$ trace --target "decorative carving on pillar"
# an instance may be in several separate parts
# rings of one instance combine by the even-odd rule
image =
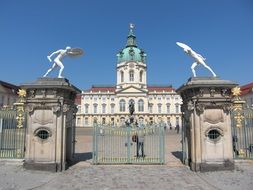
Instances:
[[[228,89],[221,89],[221,95],[224,97],[228,96]]]
[[[52,106],[52,110],[55,114],[59,112],[60,110],[60,105],[54,105],[56,106]]]
[[[210,97],[214,97],[215,91],[214,87],[213,89],[212,87],[210,90]]]
[[[34,105],[30,104],[28,104],[26,108],[29,113],[33,112],[34,110]]]
[[[69,105],[65,104],[63,106],[63,111],[65,114],[68,110],[69,111],[70,108]]]
[[[35,92],[37,91],[33,90],[29,90],[29,98],[34,98],[35,96]]]
[[[57,96],[57,92],[58,91],[54,90],[52,92],[54,98],[58,97]]]
[[[193,111],[194,109],[194,103],[191,101],[190,100],[187,104],[187,108],[189,111]]]
[[[230,110],[231,112],[232,106],[231,104],[223,104],[222,107],[223,111],[227,114],[229,114]]]
[[[44,126],[44,125],[51,124],[53,123],[54,117],[52,112],[50,111],[52,110],[46,110],[44,109],[40,110],[42,109],[39,109],[35,110],[35,112],[33,118],[33,123],[37,123]]]
[[[205,104],[200,103],[196,103],[198,104],[195,104],[197,114],[199,115],[203,113],[205,109]]]
[[[206,122],[210,123],[211,124],[216,124],[220,122],[224,122],[224,120],[223,111],[220,109],[206,109],[204,114],[203,117],[203,121]]]
[[[42,96],[44,99],[46,96],[46,90],[42,89],[44,90],[41,90]]]
[[[203,97],[204,91],[204,89],[199,89],[199,97]]]

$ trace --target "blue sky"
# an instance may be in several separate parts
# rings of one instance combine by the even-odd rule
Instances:
[[[179,41],[188,44],[196,51],[207,58],[207,63],[221,79],[236,81],[242,85],[253,81],[252,73],[253,65],[253,0],[247,0],[136,0],[129,0],[125,1],[115,0],[73,0],[69,1],[59,0],[0,0],[0,42],[1,46],[0,57],[0,79],[17,85],[35,80],[43,75],[52,64],[45,58],[54,51],[68,46],[84,48],[85,55],[77,58],[65,58],[63,62],[65,66],[63,74],[73,84],[83,90],[89,88],[94,84],[116,84],[116,55],[119,50],[125,47],[130,21],[136,25],[134,32],[137,38],[138,47],[144,49],[147,54],[148,73],[147,74],[148,84],[166,85],[171,83],[176,89],[188,80],[192,75],[190,68],[193,60],[184,53],[175,43]],[[211,76],[210,72],[199,65],[196,69],[197,76]],[[57,76],[58,69],[49,76]]]

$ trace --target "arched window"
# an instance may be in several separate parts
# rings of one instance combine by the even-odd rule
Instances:
[[[153,113],[153,104],[151,103],[147,106],[149,106],[149,113]]]
[[[88,114],[89,112],[89,104],[85,104],[85,113]]]
[[[129,81],[134,81],[134,72],[135,71],[131,70],[129,72]]]
[[[167,112],[169,115],[170,111],[170,107],[171,107],[169,103],[167,105],[166,103],[167,108]]]
[[[98,104],[93,104],[93,109],[95,115],[97,112],[97,108]]]
[[[86,126],[90,124],[89,123],[88,117],[85,117],[84,125]]]
[[[144,110],[144,102],[141,98],[138,102],[138,110],[139,112],[143,112]]]
[[[120,120],[121,125],[124,125],[125,123],[125,118],[123,117],[121,117]]]
[[[177,104],[176,103],[175,108],[176,113],[179,113],[179,104]]]
[[[144,119],[145,118],[141,117],[139,119],[139,124],[142,125],[144,124]]]
[[[129,106],[131,103],[131,101],[134,105],[135,103],[136,102],[132,99],[129,100]]]
[[[158,113],[162,113],[162,104],[158,104],[157,107],[158,105]]]
[[[139,75],[140,79],[140,82],[143,82],[143,71],[140,71],[140,77]]]
[[[124,72],[122,71],[120,72],[121,82],[124,82]]]
[[[111,104],[111,114],[114,114],[115,110],[114,112],[115,106],[115,104]]]
[[[106,112],[106,104],[102,104],[102,113],[105,114]]]
[[[120,103],[119,108],[120,106],[120,112],[125,112],[125,100],[121,99],[123,100],[120,100],[119,105]]]

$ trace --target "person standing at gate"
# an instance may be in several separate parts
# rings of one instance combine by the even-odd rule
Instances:
[[[144,152],[144,138],[145,140],[144,133],[145,135],[144,130],[144,128],[141,128],[138,124],[137,122],[137,125],[136,125],[138,129],[137,134],[137,143],[136,141],[137,147],[137,158],[140,157],[140,150],[141,152],[141,157],[145,158],[143,157],[145,157]]]
[[[175,128],[176,132],[177,130],[177,135],[179,132],[179,127],[180,129],[179,124],[177,124]]]

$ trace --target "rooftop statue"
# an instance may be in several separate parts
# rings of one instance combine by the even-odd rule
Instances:
[[[52,67],[48,69],[48,71],[42,76],[45,77],[50,73],[50,72],[56,68],[56,66],[60,67],[59,74],[58,73],[58,78],[63,78],[62,73],[64,66],[61,60],[66,56],[70,56],[74,57],[79,56],[83,54],[83,50],[79,48],[72,48],[68,46],[65,49],[61,49],[54,52],[51,55],[47,56],[48,59],[51,63],[52,61],[51,57],[54,55],[56,55],[56,57],[54,58]]]
[[[216,77],[216,75],[212,69],[204,62],[207,59],[205,58],[191,49],[189,46],[180,42],[176,42],[176,44],[182,48],[183,48],[184,52],[188,54],[190,56],[194,58],[196,62],[193,63],[191,67],[194,77],[196,77],[195,67],[200,64],[201,64],[210,71],[213,75],[213,77]]]

